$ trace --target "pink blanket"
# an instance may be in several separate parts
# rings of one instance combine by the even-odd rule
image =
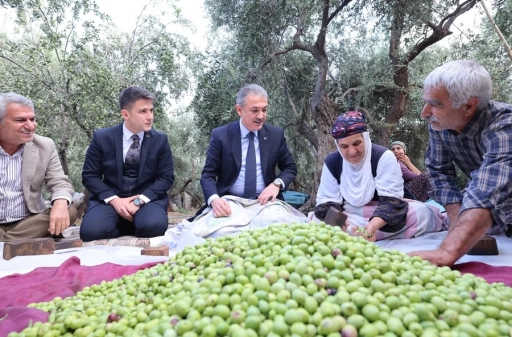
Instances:
[[[498,267],[479,262],[468,262],[455,265],[452,269],[457,270],[464,274],[467,273],[471,273],[475,275],[484,278],[488,283],[503,282],[506,286],[512,287],[512,267],[500,266]]]
[[[49,301],[58,296],[63,298],[72,296],[85,287],[95,284],[99,284],[102,280],[108,281],[132,274],[139,270],[154,266],[158,263],[150,263],[134,266],[124,266],[108,263],[95,266],[81,266],[78,257],[71,257],[58,267],[45,267],[37,268],[28,274],[17,274],[0,278],[0,337],[6,336],[10,332],[14,331],[19,332],[28,326],[29,322],[47,321],[48,314],[38,309],[25,307],[29,304],[35,302],[44,302]]]
[[[132,274],[139,270],[148,268],[158,263],[148,263],[136,266],[123,266],[107,263],[95,266],[81,266],[78,258],[72,257],[58,267],[46,267],[38,268],[27,274],[20,275],[18,274],[0,278],[0,337],[6,336],[10,332],[15,331],[19,332],[28,326],[29,322],[46,321],[48,314],[40,310],[26,307],[29,303],[49,301],[58,296],[63,298],[73,295],[86,286],[99,283],[104,280],[109,281],[127,275]],[[496,267],[478,262],[470,262],[457,265],[453,268],[465,273],[471,273],[484,278],[489,282],[504,282],[507,286],[512,286],[512,267]]]

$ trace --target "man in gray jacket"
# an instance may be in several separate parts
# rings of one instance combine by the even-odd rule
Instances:
[[[18,94],[12,92],[0,94],[0,241],[23,240],[61,234],[76,218],[76,208],[72,205],[73,187],[68,177],[64,173],[54,143],[51,139],[34,134],[37,124],[35,120],[34,106],[31,100]],[[42,195],[42,187],[44,183],[52,194],[51,201],[51,208],[47,210]]]

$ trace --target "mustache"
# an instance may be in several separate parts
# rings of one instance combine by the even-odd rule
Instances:
[[[434,116],[430,116],[430,117],[425,118],[427,122],[431,123],[432,122],[440,122],[440,120]]]

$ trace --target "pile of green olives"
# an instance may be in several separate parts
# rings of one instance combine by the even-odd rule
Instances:
[[[395,336],[399,337],[432,336],[512,336],[512,289],[501,283],[489,284],[482,278],[452,270],[447,267],[436,267],[418,257],[412,257],[395,250],[384,250],[360,237],[351,237],[336,227],[316,223],[292,224],[275,225],[213,240],[209,239],[204,244],[186,248],[166,262],[113,281],[87,287],[72,297],[29,305],[49,312],[49,322],[35,323],[19,333],[10,333],[8,337],[31,336],[97,336],[206,337],[307,336],[348,337]]]

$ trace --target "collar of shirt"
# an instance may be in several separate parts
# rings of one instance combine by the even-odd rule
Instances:
[[[134,133],[133,133],[126,128],[125,123],[123,123],[123,136],[126,142],[127,141],[132,141],[131,138]],[[140,142],[141,144],[144,138],[144,131],[137,133],[138,137],[139,136]]]
[[[22,154],[24,149],[26,145],[27,144],[22,144],[20,148],[11,156],[7,153],[4,150],[0,145],[0,155],[12,157],[14,157]]]
[[[465,137],[471,138],[475,138],[479,135],[486,124],[486,120],[488,120],[489,112],[489,104],[486,107],[480,110],[477,110],[475,114],[460,134]]]
[[[250,131],[243,125],[241,119],[239,121],[241,134],[241,138],[244,139],[245,139],[247,135]],[[258,132],[256,131],[252,132],[255,134],[255,139],[258,139]]]

